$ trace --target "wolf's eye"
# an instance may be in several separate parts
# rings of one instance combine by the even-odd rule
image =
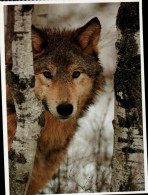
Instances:
[[[44,72],[43,73],[43,74],[46,78],[51,79],[52,79],[52,76],[50,72],[48,71]]]
[[[78,71],[74,71],[72,75],[73,78],[78,78],[80,76],[80,72]]]

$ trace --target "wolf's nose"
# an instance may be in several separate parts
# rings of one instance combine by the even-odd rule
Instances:
[[[62,116],[70,116],[68,115],[72,114],[73,110],[73,105],[71,104],[64,103],[57,106],[57,112]]]

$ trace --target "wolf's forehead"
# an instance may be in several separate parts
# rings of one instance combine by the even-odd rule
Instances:
[[[69,51],[69,53],[63,50],[59,51],[58,51],[53,54],[51,54],[51,63],[52,63],[59,66],[59,65],[66,66],[67,66],[73,62],[75,60],[71,57],[73,56],[71,55]]]
[[[36,60],[34,65],[35,69],[36,70],[47,69],[45,68],[52,70],[56,69],[57,71],[57,69],[61,71],[61,70],[64,71],[68,70],[69,68],[70,67],[74,69],[75,68],[78,66],[78,62],[77,57],[75,57],[71,54],[69,53],[71,52],[67,53],[62,51],[63,52],[56,52],[50,53],[45,56],[41,57],[40,58]]]
[[[71,70],[71,71],[78,68],[83,70],[83,72],[87,72],[89,74],[93,74],[97,71],[98,67],[98,61],[94,60],[91,56],[85,54],[78,49],[68,43],[68,41],[65,41],[65,43],[62,42],[57,45],[52,45],[52,41],[50,47],[52,46],[52,51],[51,48],[47,48],[46,52],[36,60],[35,67],[35,69],[40,69],[44,68],[48,66],[51,69],[56,69],[54,68],[65,70],[65,72],[67,72],[66,70]]]

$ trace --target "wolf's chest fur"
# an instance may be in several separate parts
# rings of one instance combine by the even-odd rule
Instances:
[[[87,108],[94,100],[97,93],[102,90],[104,82],[102,74],[102,68],[98,60],[98,44],[101,28],[99,20],[97,18],[93,18],[84,26],[73,31],[59,31],[47,29],[48,30],[40,30],[33,27],[32,30],[32,37],[34,61],[34,68],[36,81],[35,82],[35,94],[42,101],[45,106],[46,111],[45,114],[45,126],[41,131],[41,135],[38,141],[38,145],[31,179],[27,194],[29,195],[37,193],[42,189],[48,180],[51,179],[63,160],[71,140],[76,130],[77,125],[77,121],[83,114]],[[9,87],[7,85],[7,97],[8,119],[9,150],[16,130],[16,115]]]
[[[59,120],[55,118],[48,112],[46,112],[45,115],[45,127],[42,129],[40,138],[38,142],[38,149],[40,153],[42,153],[45,158],[48,158],[51,153],[56,153],[61,152],[61,151],[66,149],[69,144],[71,139],[73,136],[77,124],[76,119],[71,119],[66,122],[59,121]]]

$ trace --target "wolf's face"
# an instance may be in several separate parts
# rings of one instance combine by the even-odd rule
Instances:
[[[95,18],[88,23],[84,26],[80,28],[75,31],[67,32],[60,32],[49,30],[43,32],[37,29],[33,29],[33,35],[34,62],[34,67],[36,80],[35,85],[35,93],[38,98],[42,100],[47,110],[55,117],[61,120],[66,120],[72,117],[78,117],[82,112],[93,100],[96,92],[102,88],[103,82],[102,69],[98,61],[97,54],[98,56],[98,48],[97,46],[100,34],[100,25],[99,21]]]
[[[57,118],[62,119],[67,119],[76,115],[77,111],[81,108],[91,93],[93,86],[93,80],[95,79],[92,79],[77,66],[76,65],[72,65],[69,69],[69,70],[58,69],[51,65],[47,66],[47,67],[42,69],[36,76],[35,92],[37,97],[42,100],[43,100],[43,102],[47,107],[51,114]]]

